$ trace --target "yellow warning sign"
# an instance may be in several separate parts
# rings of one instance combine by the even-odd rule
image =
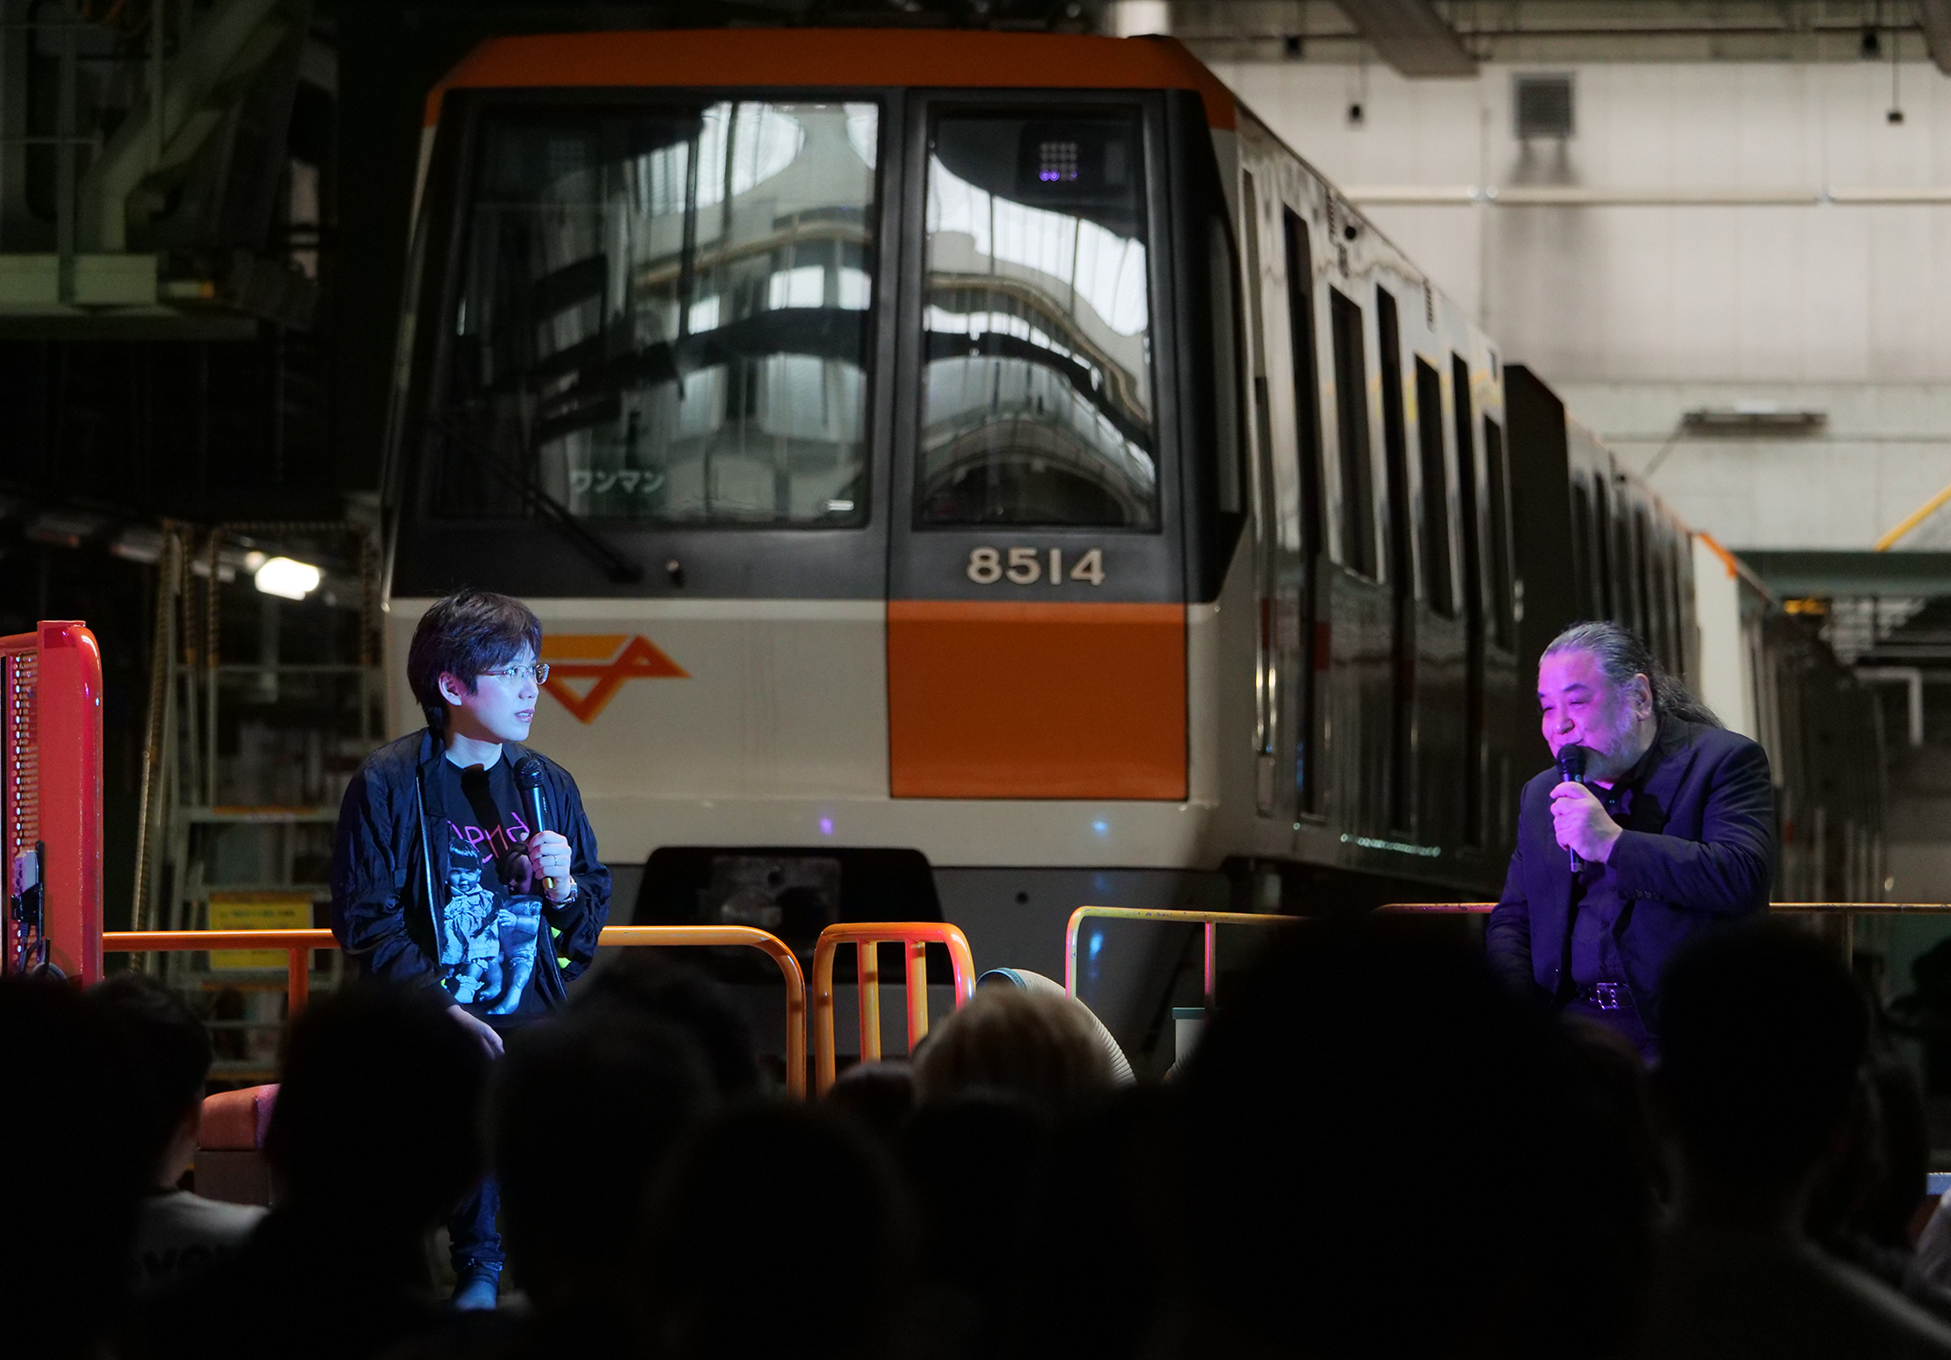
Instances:
[[[309,893],[262,891],[236,893],[212,891],[209,901],[209,930],[308,929],[312,927],[312,900]],[[211,950],[209,963],[212,969],[286,968],[290,957],[285,950]]]

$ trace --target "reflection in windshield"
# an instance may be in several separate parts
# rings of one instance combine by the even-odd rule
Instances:
[[[517,516],[525,503],[506,483],[518,476],[580,518],[650,522],[833,525],[865,518],[865,324],[871,297],[877,108],[871,104],[727,102],[633,113],[526,114],[488,120],[468,214],[464,272],[450,331],[446,407],[433,421],[437,468],[429,511],[444,516]],[[496,460],[495,476],[482,476],[481,459]]]
[[[1157,522],[1156,474],[1149,380],[1149,301],[1138,122],[1134,119],[956,118],[937,123],[929,166],[920,514],[926,523],[1084,524],[1152,527]]]

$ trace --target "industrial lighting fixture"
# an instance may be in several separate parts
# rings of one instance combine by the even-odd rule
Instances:
[[[1703,408],[1685,412],[1682,418],[1682,430],[1688,434],[1733,437],[1778,437],[1816,434],[1826,426],[1827,413],[1819,410],[1784,409],[1770,402],[1739,402],[1731,407]]]
[[[264,561],[255,569],[254,582],[258,591],[289,600],[302,600],[321,583],[322,575],[317,567],[285,557],[274,557]]]

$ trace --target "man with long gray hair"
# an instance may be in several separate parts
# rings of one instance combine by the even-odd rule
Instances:
[[[1649,1059],[1656,1054],[1657,986],[1668,958],[1685,942],[1705,930],[1767,909],[1776,849],[1772,786],[1766,754],[1756,743],[1731,732],[1658,663],[1640,639],[1613,623],[1574,624],[1551,642],[1540,659],[1538,681],[1543,735],[1559,765],[1529,780],[1521,795],[1517,843],[1502,894],[1486,928],[1487,953],[1495,971],[1549,1009],[1584,1014],[1625,1034]]]

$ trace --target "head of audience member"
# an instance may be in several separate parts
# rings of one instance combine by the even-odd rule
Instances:
[[[1167,1264],[1173,1255],[1169,1195],[1177,1106],[1175,1085],[1132,1085],[1074,1113],[1060,1125],[1037,1202],[1004,1254],[1023,1258],[1021,1310],[1015,1342],[1029,1360],[1128,1360],[1143,1353],[1166,1297]],[[1078,1306],[1086,1301],[1118,1301],[1117,1307]]]
[[[642,1015],[573,1016],[514,1036],[496,1074],[490,1098],[493,1159],[501,1188],[501,1221],[516,1272],[539,1312],[556,1317],[612,1313],[627,1294],[638,1224],[634,1209],[681,1134],[708,1112],[718,1099],[711,1075],[696,1045],[685,1032]],[[601,1168],[603,1193],[565,1192],[567,1186],[586,1183],[592,1168]]]
[[[179,1182],[194,1160],[206,1081],[214,1053],[204,1023],[170,990],[147,975],[124,971],[95,986],[91,996],[124,1031],[140,1061],[140,1079],[131,1093],[140,1103],[135,1131],[145,1150],[151,1189],[171,1189]]]
[[[137,1205],[154,1169],[145,1139],[131,1134],[141,1124],[138,1104],[130,1098],[140,1078],[140,1062],[125,1032],[89,997],[64,982],[0,976],[0,1050],[11,1058],[11,1073],[0,1096],[0,1120],[13,1162],[6,1189],[6,1229],[0,1232],[0,1276],[9,1305],[0,1332],[7,1354],[42,1357],[92,1356],[124,1301]]]
[[[447,1004],[439,994],[364,982],[313,1001],[292,1024],[265,1150],[284,1195],[274,1216],[297,1217],[370,1245],[376,1260],[406,1244],[417,1248],[417,1236],[452,1209],[483,1168],[480,1115],[489,1062],[476,1039],[447,1015]]]
[[[858,1063],[841,1072],[824,1097],[827,1105],[848,1115],[888,1147],[895,1146],[915,1104],[914,1079],[910,1064],[900,1061]]]
[[[1912,1068],[1893,1052],[1878,1055],[1871,1072],[1878,1116],[1878,1176],[1858,1207],[1854,1224],[1862,1234],[1880,1246],[1908,1250],[1912,1246],[1911,1228],[1928,1190],[1931,1140],[1927,1111],[1917,1078]]]
[[[641,1322],[646,1348],[664,1360],[772,1360],[787,1354],[812,1360],[877,1360],[888,1352],[896,1276],[905,1237],[897,1182],[886,1154],[847,1119],[816,1106],[766,1104],[731,1110],[693,1131],[666,1166],[650,1195],[640,1266]]]
[[[1113,1087],[1112,1065],[1093,1018],[1083,1004],[1068,997],[1050,996],[1003,985],[979,989],[973,999],[938,1024],[919,1047],[914,1060],[916,1098],[921,1106],[977,1091],[1009,1093],[1053,1112],[1108,1093]]]
[[[1348,1357],[1475,1354],[1520,1357],[1560,1355],[1570,1335],[1584,1353],[1606,1354],[1631,1328],[1645,1268],[1648,1223],[1630,1152],[1581,1087],[1555,1027],[1502,990],[1473,950],[1370,922],[1285,932],[1208,1028],[1187,1074],[1177,1242],[1199,1332],[1241,1351]]]
[[[1667,1181],[1652,1120],[1648,1071],[1638,1047],[1616,1029],[1583,1016],[1567,1014],[1559,1019],[1575,1078],[1607,1123],[1618,1131],[1635,1167],[1649,1216],[1666,1199]]]
[[[1043,1187],[1053,1143],[1054,1123],[1050,1110],[1021,1096],[989,1085],[925,1103],[908,1119],[899,1145],[900,1162],[917,1211],[922,1261],[931,1282],[958,1292],[990,1317],[978,1319],[979,1328],[992,1324],[1020,1259],[1023,1227]]]
[[[1676,955],[1664,976],[1659,1024],[1662,1058],[1655,1085],[1675,1178],[1675,1219],[1679,1224],[1794,1236],[1800,1233],[1809,1202],[1826,1169],[1846,1152],[1849,1131],[1861,1098],[1860,1074],[1868,1055],[1868,1013],[1862,998],[1831,947],[1805,932],[1774,922],[1734,928],[1701,938]]]
[[[616,1007],[676,1026],[690,1035],[704,1057],[720,1098],[730,1102],[760,1094],[762,1082],[751,1034],[744,1017],[712,979],[694,967],[657,957],[659,950],[626,950],[612,963],[586,977],[572,1003],[572,1011],[589,1013]]]

